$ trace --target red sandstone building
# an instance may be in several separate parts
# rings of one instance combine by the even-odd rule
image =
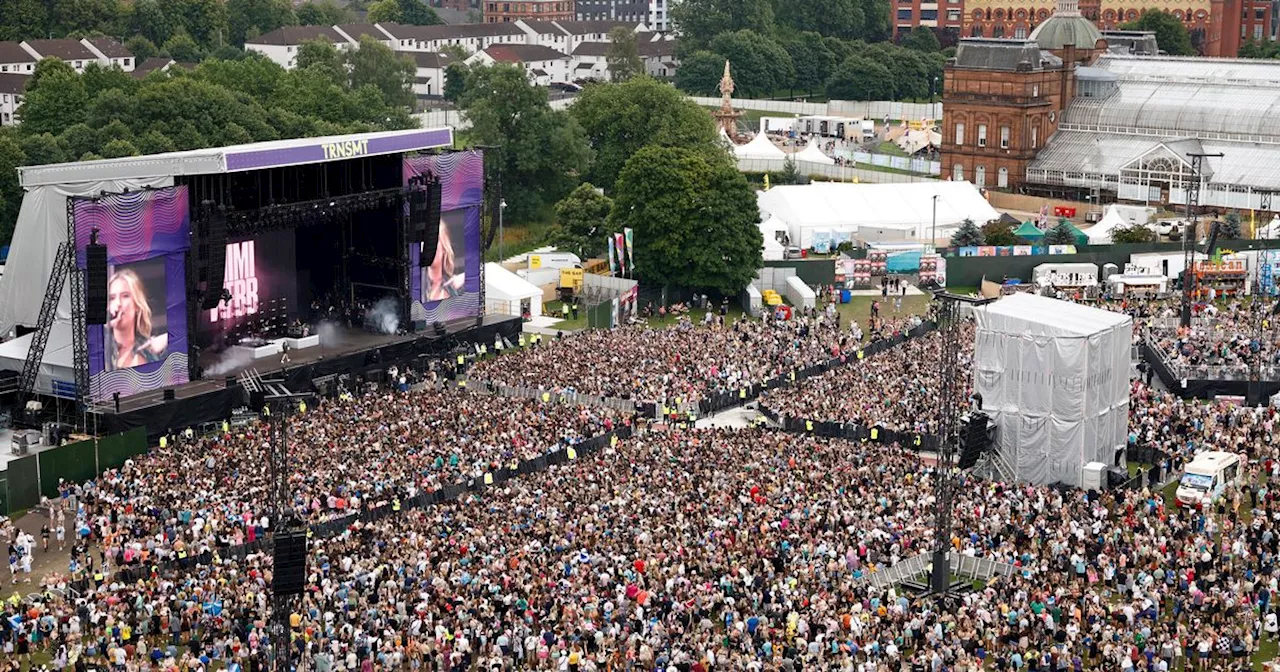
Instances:
[[[574,0],[483,0],[483,14],[485,23],[514,22],[521,19],[528,21],[572,21],[576,18]]]

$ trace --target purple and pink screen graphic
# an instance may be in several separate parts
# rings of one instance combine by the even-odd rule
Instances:
[[[436,255],[431,265],[411,274],[410,289],[414,301],[412,318],[430,322],[462,319],[476,316],[480,312],[481,222],[484,182],[484,161],[482,152],[464,151],[440,155],[407,157],[404,162],[404,183],[408,185],[410,179],[429,171],[440,179],[442,191],[442,213]],[[411,268],[418,270],[423,251],[420,245],[412,244],[409,253]]]
[[[295,231],[281,230],[260,234],[252,238],[234,239],[226,245],[223,286],[231,298],[220,302],[215,308],[199,311],[197,315],[197,344],[221,347],[224,339],[233,332],[244,332],[265,329],[264,324],[296,315],[297,276]]]
[[[189,245],[189,206],[186,186],[108,195],[95,199],[77,199],[73,206],[78,269],[85,269],[85,249],[95,228],[98,232],[98,241],[107,247],[108,267],[107,289],[108,307],[107,324],[87,326],[90,381],[89,399],[106,400],[116,393],[125,396],[188,382],[188,337],[186,325],[185,253]]]

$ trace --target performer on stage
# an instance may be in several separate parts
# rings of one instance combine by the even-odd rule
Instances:
[[[139,366],[162,359],[167,347],[167,334],[152,335],[152,312],[142,283],[134,271],[127,269],[118,270],[111,276],[108,286],[108,322],[104,329],[106,358],[105,367],[108,371]]]

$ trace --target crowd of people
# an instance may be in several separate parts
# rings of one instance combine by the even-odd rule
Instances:
[[[937,428],[938,361],[941,357],[942,340],[937,331],[931,331],[922,336],[908,339],[900,345],[867,358],[854,361],[797,385],[770,391],[761,397],[760,404],[777,415],[826,422],[855,422],[867,427],[878,425],[893,430],[932,434]],[[974,323],[966,320],[961,326],[961,380],[971,381],[974,335]]]
[[[290,513],[311,524],[410,499],[421,492],[430,492],[607,432],[629,418],[607,409],[542,403],[536,400],[495,399],[437,380],[413,391],[373,390],[312,407],[290,418]],[[186,557],[259,539],[271,529],[271,502],[268,425],[259,423],[213,435],[173,441],[82,484],[63,484],[55,519],[69,525],[81,543],[68,568],[77,577],[91,577],[112,566],[134,566]]]
[[[690,401],[760,383],[794,369],[801,369],[828,361],[856,348],[849,329],[841,329],[838,314],[803,310],[790,320],[778,320],[767,314],[761,319],[739,319],[713,314],[699,326],[686,316],[670,327],[658,329],[638,326],[592,331],[549,342],[543,346],[479,363],[470,374],[473,378],[497,385],[562,390],[592,395],[632,399],[643,402]]]
[[[1129,491],[1095,494],[966,479],[959,488],[949,546],[954,552],[1013,565],[1011,577],[996,576],[951,599],[921,598],[900,587],[874,588],[869,574],[933,548],[933,469],[913,453],[889,447],[757,430],[695,430],[647,433],[580,460],[514,480],[461,500],[350,527],[330,539],[312,539],[306,593],[290,617],[290,646],[304,669],[551,670],[1168,670],[1186,662],[1192,669],[1243,670],[1263,637],[1276,637],[1273,603],[1280,503],[1269,475],[1252,468],[1248,483],[1210,510],[1170,510],[1156,494]],[[39,649],[59,663],[74,654],[131,669],[207,669],[214,661],[262,670],[269,650],[269,559],[253,556],[184,570],[164,570],[134,583],[106,583],[75,600],[53,595],[7,607],[2,627],[18,660]]]

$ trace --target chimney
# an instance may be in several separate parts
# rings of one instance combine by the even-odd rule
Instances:
[[[1058,103],[1059,111],[1067,106],[1070,101],[1070,78],[1074,76],[1076,50],[1074,43],[1069,43],[1065,45],[1062,68],[1060,72],[1060,89]]]

